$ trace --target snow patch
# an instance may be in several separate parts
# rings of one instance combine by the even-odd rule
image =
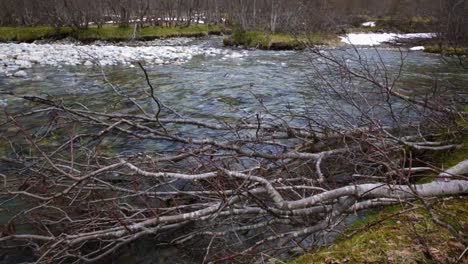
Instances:
[[[365,22],[361,24],[363,27],[376,27],[376,22],[374,21],[367,21],[369,22]]]
[[[415,33],[407,34],[385,33],[352,33],[340,37],[342,42],[347,44],[359,46],[372,46],[381,45],[382,43],[394,41],[400,39],[424,38],[432,38],[436,36],[434,33]]]
[[[425,47],[423,46],[418,46],[410,48],[411,51],[424,51],[425,49]]]

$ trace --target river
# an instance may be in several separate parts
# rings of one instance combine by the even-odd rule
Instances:
[[[156,42],[144,45],[188,47],[188,56],[169,58],[170,62],[146,63],[146,68],[157,95],[161,101],[183,115],[204,119],[232,120],[254,114],[260,110],[259,99],[272,113],[286,117],[288,112],[304,112],[306,107],[312,105],[318,106],[313,110],[320,114],[327,109],[320,104],[321,98],[312,87],[318,83],[313,74],[315,64],[321,62],[311,58],[311,54],[306,51],[278,51],[240,50],[222,47],[222,38],[210,37],[187,41],[180,41],[175,44],[168,42]],[[115,105],[112,87],[104,80],[103,71],[113,85],[133,96],[142,100],[147,97],[143,91],[148,89],[143,72],[131,62],[100,67],[96,66],[49,64],[38,64],[26,68],[27,78],[0,76],[0,104],[7,112],[15,114],[24,111],[30,107],[29,103],[16,97],[24,95],[61,98],[65,101],[81,103],[95,109],[134,111],[122,105]],[[411,94],[422,93],[437,84],[441,90],[447,90],[453,98],[467,104],[468,96],[468,72],[459,68],[453,61],[442,60],[440,56],[419,51],[405,51],[405,60],[403,74],[399,87]],[[376,60],[380,56],[391,71],[396,71],[401,63],[401,51],[394,48],[358,48],[359,53],[371,60]],[[179,249],[172,248],[154,253],[149,243],[139,249],[142,254],[141,263],[172,263]],[[141,141],[118,143],[118,151],[130,153],[150,150],[156,146]],[[351,48],[342,47],[338,49],[327,49],[331,54],[339,55],[354,52]],[[124,263],[127,258],[135,257],[126,253],[117,261]],[[40,125],[40,120],[31,119],[29,125]],[[5,135],[11,135],[6,131],[1,132]],[[3,151],[2,155],[8,155],[7,151]],[[153,103],[147,107],[156,107]],[[4,120],[5,116],[1,115],[0,119]],[[170,147],[162,145],[157,147]]]

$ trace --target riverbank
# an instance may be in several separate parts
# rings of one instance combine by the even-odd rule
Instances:
[[[224,42],[225,46],[240,46],[247,49],[254,48],[265,50],[303,50],[309,45],[337,45],[341,42],[337,34],[326,32],[317,32],[307,35],[301,35],[297,36],[292,34],[282,33],[269,33],[258,31],[235,31],[232,35],[225,37]]]
[[[74,29],[67,27],[56,29],[52,27],[0,27],[0,42],[25,42],[30,43],[39,40],[55,40],[67,38],[71,38],[82,42],[87,43],[99,40],[117,42],[133,40],[142,40],[146,41],[150,40],[166,38],[183,37],[198,37],[210,35],[220,35],[224,33],[228,33],[230,29],[224,29],[217,25],[206,25],[199,24],[183,27],[149,27],[138,28],[134,37],[134,27],[121,28],[115,25],[106,25],[100,28],[93,26],[86,29]]]
[[[343,237],[331,245],[310,253],[288,263],[290,264],[335,263],[389,263],[393,264],[438,263],[462,263],[463,257],[464,245],[456,240],[454,236],[446,229],[442,228],[434,223],[425,209],[412,210],[408,207],[400,206],[387,208],[384,212],[369,216],[366,220],[361,221],[350,228],[347,234],[350,238]],[[441,219],[450,223],[459,231],[466,230],[466,222],[458,223],[452,219],[468,219],[468,213],[466,209],[467,203],[466,199],[444,201],[433,207],[438,212],[444,211],[445,216]],[[398,212],[407,210],[403,215]],[[358,233],[351,236],[355,230]]]
[[[88,45],[83,45],[79,43],[64,41],[43,44],[29,43],[0,43],[0,77],[8,77],[27,78],[32,77],[33,68],[36,66],[47,66],[57,68],[68,66],[73,66],[89,68],[100,66],[119,66],[134,68],[138,62],[147,65],[182,65],[189,61],[194,57],[198,56],[203,57],[212,57],[219,56],[223,58],[242,58],[244,54],[234,50],[220,48],[218,43],[223,39],[214,35],[213,37],[192,39],[193,38],[173,38],[165,40],[157,40],[142,42],[124,42],[117,44],[102,41]]]
[[[414,209],[408,206],[399,205],[386,208],[382,211],[371,213],[350,227],[331,245],[320,248],[287,263],[290,264],[335,263],[387,263],[391,264],[436,263],[466,263],[467,258],[465,246],[457,240],[453,234],[447,229],[435,224],[426,209]],[[442,199],[432,207],[441,220],[453,226],[461,236],[466,235],[468,214],[467,208],[468,201],[465,197],[458,199]],[[462,147],[438,158],[440,163],[446,168],[454,166],[468,157],[468,139],[465,138]],[[414,205],[421,207],[421,203],[416,202]],[[422,181],[433,180],[427,178]]]

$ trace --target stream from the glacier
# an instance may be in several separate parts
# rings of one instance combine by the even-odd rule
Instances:
[[[259,107],[258,103],[259,97],[269,110],[279,115],[283,112],[299,111],[310,102],[320,102],[320,98],[311,87],[315,81],[312,74],[314,60],[311,60],[306,51],[285,51],[235,50],[223,47],[221,37],[210,37],[185,42],[179,45],[186,47],[196,47],[196,52],[183,56],[181,60],[163,57],[161,63],[148,64],[146,68],[160,100],[184,115],[200,118],[214,118],[226,120],[255,114]],[[46,63],[34,65],[25,69],[26,77],[7,77],[0,73],[0,109],[5,109],[10,113],[18,113],[27,109],[29,103],[15,96],[27,95],[61,98],[65,101],[72,101],[100,109],[109,108],[109,98],[113,96],[112,88],[104,81],[100,67],[79,65],[60,65],[60,59],[57,63]],[[416,51],[408,53],[405,59],[402,81],[406,90],[413,93],[432,87],[436,81],[441,89],[447,89],[458,100],[468,103],[468,71],[460,69],[456,64],[442,60],[441,56]],[[130,62],[101,68],[111,83],[135,97],[144,97],[143,89],[147,89],[146,81],[141,70]],[[140,247],[138,256],[126,256],[140,258],[134,263],[175,263],[178,249],[170,247],[164,251],[151,252],[151,245]],[[359,48],[359,52],[369,58],[377,59],[379,54],[391,70],[400,66],[401,52],[396,49]],[[153,147],[139,142],[126,143],[119,146],[120,150],[132,152],[146,150]],[[331,53],[347,52],[340,49],[330,49]],[[30,120],[30,122],[41,122],[41,120]],[[166,41],[159,44],[154,45],[166,45]],[[0,225],[5,220],[0,217]],[[125,255],[120,262],[125,263]],[[180,52],[193,52],[189,49]],[[1,115],[0,122],[6,117]],[[4,255],[2,260],[9,261]],[[0,264],[3,256],[0,252]]]

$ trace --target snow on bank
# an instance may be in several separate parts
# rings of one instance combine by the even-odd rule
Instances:
[[[376,27],[376,22],[374,21],[368,21],[370,22],[365,22],[361,24],[363,27]]]
[[[5,44],[0,44],[0,74],[2,72],[8,76],[14,76],[15,72],[31,68],[35,64],[39,65],[58,66],[67,65],[71,66],[78,65],[90,66],[97,65],[105,66],[114,65],[131,65],[137,62],[143,62],[147,64],[180,64],[184,63],[198,55],[204,56],[231,55],[232,51],[216,48],[199,46],[195,45],[179,46],[168,45],[166,46],[139,46],[135,47],[103,45],[104,46],[92,45],[58,44],[22,44],[7,43]],[[23,72],[16,77],[24,76]]]
[[[436,36],[434,33],[415,33],[407,34],[385,33],[352,33],[340,37],[342,42],[347,44],[359,46],[373,46],[380,45],[386,42],[391,42],[400,39],[425,38],[432,38]]]
[[[424,51],[425,49],[425,47],[423,46],[418,46],[410,48],[411,51]]]

